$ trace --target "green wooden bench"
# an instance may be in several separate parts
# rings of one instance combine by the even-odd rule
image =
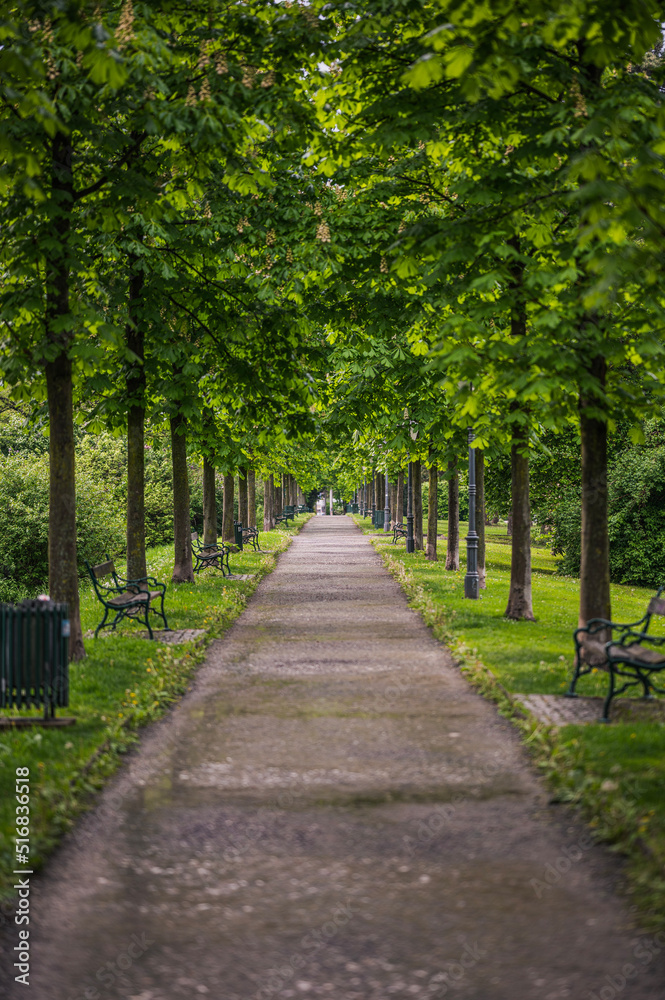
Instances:
[[[663,694],[665,689],[654,682],[653,675],[665,669],[665,636],[654,636],[648,632],[654,615],[665,617],[665,599],[661,596],[665,588],[664,584],[650,601],[644,616],[635,622],[627,623],[618,623],[599,618],[590,619],[586,625],[575,630],[573,637],[575,648],[575,668],[567,696],[576,697],[576,686],[578,679],[596,669],[606,670],[609,675],[609,685],[603,708],[602,721],[609,722],[609,712],[613,698],[634,686],[642,686],[643,697],[652,697],[652,692]]]
[[[193,572],[198,572],[202,569],[208,566],[214,566],[220,569],[224,576],[230,575],[229,558],[230,548],[223,544],[204,544],[199,537],[198,533],[195,531],[191,533],[192,555],[195,561],[193,568]]]
[[[93,566],[86,560],[86,564],[97,597],[104,608],[104,617],[95,630],[95,639],[100,630],[106,627],[114,629],[121,620],[125,618],[139,621],[146,626],[150,639],[154,639],[149,616],[150,611],[162,619],[165,629],[170,631],[164,611],[164,601],[166,590],[166,584],[160,583],[153,577],[146,577],[134,580],[125,579],[119,576],[115,568],[113,560],[107,555],[107,562]],[[159,609],[153,606],[154,601],[159,601]],[[112,621],[107,621],[110,615],[114,616]],[[102,582],[109,577],[111,582]]]

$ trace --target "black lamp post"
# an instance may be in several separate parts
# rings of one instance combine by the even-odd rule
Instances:
[[[470,427],[468,433],[469,455],[469,516],[467,542],[467,570],[464,582],[464,598],[479,599],[478,550],[478,536],[476,532],[476,489],[475,466],[475,450],[471,446],[475,435]]]
[[[407,553],[413,553],[415,549],[414,530],[413,495],[412,466],[412,461],[408,462],[408,480],[407,503],[407,525],[406,548]]]
[[[409,455],[408,472],[407,509],[407,526],[406,549],[407,553],[413,553],[415,550],[414,527],[413,481],[413,465]],[[418,428],[415,421],[409,420],[410,427],[409,432],[411,439],[415,442],[418,437]],[[404,414],[405,419],[409,419],[409,411],[405,407]]]

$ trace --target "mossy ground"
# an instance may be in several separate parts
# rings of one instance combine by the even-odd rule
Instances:
[[[487,528],[487,588],[478,602],[464,599],[465,550],[463,541],[468,525],[461,524],[461,568],[457,573],[444,570],[446,538],[438,538],[439,562],[429,562],[421,551],[407,556],[404,542],[393,545],[376,534],[367,521],[353,517],[365,532],[372,534],[375,546],[406,588],[415,608],[425,612],[437,635],[450,643],[456,655],[476,666],[469,672],[478,683],[478,663],[500,683],[509,695],[520,693],[562,694],[568,688],[573,666],[572,633],[578,621],[579,580],[557,574],[558,559],[545,547],[532,548],[534,622],[515,622],[504,618],[510,582],[510,543],[505,526]],[[665,796],[665,721],[572,725],[546,731],[532,723],[523,728],[528,740],[537,732],[533,746],[560,799],[578,802],[597,833],[627,855],[632,884],[651,923],[665,926]],[[643,615],[654,590],[632,586],[612,585],[612,614],[615,621],[635,621]],[[605,695],[608,675],[598,672],[579,680],[579,695]],[[447,534],[447,521],[438,521],[438,535]],[[663,634],[663,623],[657,620],[651,630]],[[485,688],[492,695],[492,683]]]
[[[58,714],[76,717],[76,725],[60,729],[0,729],[0,901],[9,896],[14,864],[15,813],[14,784],[17,767],[30,769],[30,866],[36,869],[94,792],[115,769],[121,756],[136,740],[138,727],[160,717],[185,689],[209,642],[223,633],[237,617],[262,576],[274,567],[277,553],[287,548],[293,535],[308,518],[300,516],[295,524],[260,536],[261,554],[249,549],[231,556],[231,570],[237,574],[255,574],[251,580],[227,580],[213,567],[199,573],[194,584],[170,584],[174,557],[171,545],[153,548],[148,551],[148,572],[168,584],[165,608],[171,629],[205,629],[198,642],[172,646],[136,637],[142,626],[126,622],[114,633],[102,633],[98,639],[86,639],[86,659],[70,665],[70,704]],[[84,633],[95,628],[103,613],[90,584],[81,582],[81,616]],[[38,714],[34,712],[1,711],[0,716]],[[118,560],[120,574],[124,566]]]

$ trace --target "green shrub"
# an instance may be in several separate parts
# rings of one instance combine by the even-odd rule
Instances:
[[[569,576],[578,576],[580,571],[581,553],[581,504],[578,490],[568,490],[553,511],[553,536],[552,553],[563,556],[557,570],[562,574]]]
[[[654,587],[665,581],[665,445],[625,447],[614,459],[608,473],[609,506],[610,574],[613,582],[639,584]],[[578,575],[580,570],[581,542],[581,506],[579,489],[568,489],[554,510],[554,542],[553,551],[562,555],[560,571],[567,575]]]
[[[23,422],[12,416],[0,437],[0,601],[13,602],[47,589],[48,575],[48,499],[49,493],[48,438],[38,432],[25,429]],[[78,432],[76,450],[78,555],[80,572],[85,573],[84,558],[93,563],[103,561],[106,551],[115,556],[124,552],[126,544],[127,462],[126,438],[108,433],[95,435]],[[173,483],[170,443],[145,446],[145,511],[146,545],[150,547],[173,542]],[[191,521],[201,531],[203,519],[202,468],[194,461],[189,464]],[[218,474],[216,481],[218,527],[221,535],[223,495],[223,477]],[[263,499],[262,483],[256,493]],[[234,512],[237,518],[237,489]]]
[[[14,601],[46,589],[48,577],[48,520],[49,486],[48,455],[17,455],[0,457],[0,601]],[[85,557],[92,562],[100,562],[107,551],[117,553],[125,542],[122,512],[118,513],[115,503],[104,482],[83,461],[77,469],[77,525],[79,568],[83,573]]]
[[[612,468],[609,481],[610,489],[609,511],[610,567],[611,579],[621,583],[639,583],[655,586],[665,581],[665,447],[651,448],[634,448],[626,450]]]
[[[439,479],[437,493],[437,518],[446,520],[448,516],[448,481],[443,479]],[[469,504],[468,501],[468,488],[465,483],[461,483],[459,493],[460,515],[460,520],[465,521],[468,519]],[[422,487],[423,515],[426,518],[429,508],[429,483],[424,483]]]
[[[0,454],[7,456],[21,454],[43,454],[47,452],[49,447],[48,428],[35,428],[21,414],[10,412],[3,412],[0,424]]]

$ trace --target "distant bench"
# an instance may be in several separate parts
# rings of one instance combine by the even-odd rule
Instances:
[[[295,516],[293,508],[289,507],[285,507],[280,515],[275,516],[275,525],[283,523],[288,524],[289,519],[294,520]]]

